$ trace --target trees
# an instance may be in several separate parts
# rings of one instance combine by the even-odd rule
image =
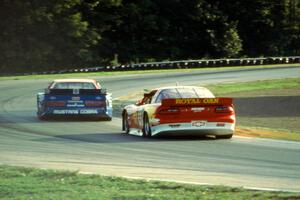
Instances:
[[[300,51],[300,5],[299,0],[212,0],[170,0],[166,1],[156,0],[50,0],[46,1],[32,0],[0,0],[0,44],[0,72],[19,71],[45,71],[53,69],[104,64],[110,64],[116,57],[120,63],[185,59],[213,58],[247,56],[267,56],[298,55]]]
[[[110,45],[109,57],[113,57],[114,54],[118,54],[121,62],[132,62],[154,60],[183,59],[207,57],[230,57],[238,55],[242,48],[241,41],[237,32],[235,23],[227,20],[222,13],[218,11],[218,7],[204,0],[191,0],[187,1],[175,0],[164,1],[156,0],[127,0],[118,5],[118,12],[114,15],[118,23],[110,22],[111,28],[101,33],[105,41],[109,41]],[[106,16],[109,14],[103,9],[98,8],[97,17],[100,25],[102,20],[100,16]]]
[[[89,26],[88,22],[82,20],[81,13],[77,11],[77,6],[80,6],[80,0],[65,0],[61,1],[57,0],[42,1],[34,0],[1,0],[0,12],[0,16],[2,20],[0,24],[0,41],[1,45],[0,64],[2,72],[13,70],[14,71],[44,71],[50,69],[54,66],[67,67],[71,67],[86,64],[90,62],[89,58],[92,53],[89,48],[97,42],[99,38],[98,34],[92,30],[89,30]]]

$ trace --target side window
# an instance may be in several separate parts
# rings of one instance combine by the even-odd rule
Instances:
[[[164,89],[166,90],[162,90],[157,97],[155,102],[158,103],[162,103],[160,102],[164,99],[171,99],[180,98],[180,96],[176,89]]]
[[[150,104],[152,96],[150,97],[145,97],[144,100],[144,104]]]

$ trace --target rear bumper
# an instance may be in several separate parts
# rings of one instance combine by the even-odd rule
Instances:
[[[224,123],[224,126],[220,126],[219,127],[218,122],[206,122],[205,126],[195,127],[190,123],[180,123],[168,124],[164,124],[153,126],[152,127],[152,136],[159,135],[168,135],[172,136],[183,135],[212,135],[229,135],[234,133],[235,128],[235,124],[233,123]]]

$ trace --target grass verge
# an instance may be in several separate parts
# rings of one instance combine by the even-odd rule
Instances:
[[[220,186],[204,186],[154,181],[135,180],[113,177],[107,177],[96,175],[85,175],[74,172],[64,171],[44,170],[20,167],[0,166],[0,199],[4,200],[21,199],[43,200],[44,199],[62,199],[66,200],[89,199],[120,199],[124,200],[128,199],[132,200],[145,199],[153,200],[172,199],[176,200],[187,199],[201,199],[205,200],[212,199],[223,199],[238,200],[251,199],[256,200],[277,199],[279,200],[300,199],[300,193],[274,192],[248,190],[240,188],[236,188]]]
[[[205,87],[209,88],[216,96],[224,95],[229,96],[227,95],[236,96],[250,96],[246,94],[252,92],[251,96],[262,95],[269,93],[269,90],[287,90],[290,95],[294,93],[293,92],[288,90],[295,89],[300,90],[300,78],[287,78],[285,79],[278,79],[270,80],[256,81],[240,83],[221,84],[215,85],[209,85]],[[280,91],[276,93],[278,95],[286,91]],[[239,93],[243,92],[243,94]]]
[[[41,79],[47,79],[68,78],[80,78],[87,77],[108,76],[126,75],[145,74],[156,74],[161,73],[182,72],[204,71],[224,70],[241,69],[259,69],[272,68],[293,67],[300,67],[300,64],[280,64],[278,65],[268,65],[250,66],[246,66],[226,67],[222,67],[200,68],[190,69],[184,68],[178,69],[156,70],[148,70],[126,71],[104,72],[100,72],[78,73],[74,73],[58,74],[42,75],[36,74],[38,75],[16,76],[0,76],[0,81],[9,80],[20,80]]]

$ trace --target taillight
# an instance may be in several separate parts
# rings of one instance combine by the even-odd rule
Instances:
[[[63,101],[48,101],[46,104],[46,106],[51,107],[61,107],[65,106],[66,103]]]
[[[232,113],[233,112],[233,108],[230,106],[219,106],[215,108],[215,112],[218,113]]]
[[[169,114],[174,113],[178,113],[181,111],[177,108],[167,108],[169,109],[164,109],[159,111],[158,113],[161,114]]]
[[[103,101],[85,101],[85,106],[92,107],[100,107],[105,106],[105,102]]]

